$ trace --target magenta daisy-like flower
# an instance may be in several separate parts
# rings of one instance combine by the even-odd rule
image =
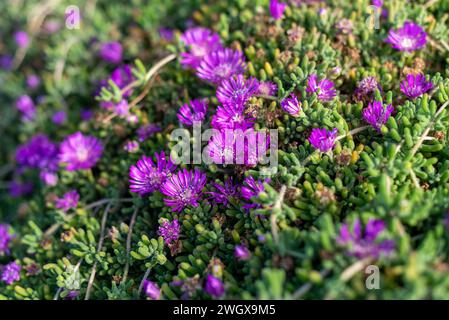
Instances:
[[[281,102],[281,106],[284,111],[291,115],[295,117],[299,117],[301,110],[301,105],[296,96],[292,93],[289,97],[282,100]]]
[[[239,260],[247,260],[249,259],[251,255],[249,251],[246,246],[242,245],[237,245],[236,247],[235,245],[234,253],[235,257]]]
[[[159,300],[161,293],[161,291],[157,284],[151,281],[147,280],[145,280],[143,286],[143,291],[147,297],[148,297],[153,300]]]
[[[9,246],[11,239],[12,241],[13,236],[10,232],[10,226],[6,224],[0,224],[0,256],[5,254],[9,254]]]
[[[336,137],[338,132],[336,128],[330,131],[324,128],[320,129],[321,128],[314,128],[312,131],[308,140],[314,148],[319,150],[322,152],[327,152],[333,148],[335,144]]]
[[[110,78],[117,86],[118,88],[123,89],[129,84],[135,80],[135,78],[132,73],[131,67],[129,65],[125,64],[118,67],[112,71]],[[132,89],[130,89],[123,93],[123,97],[125,98],[129,97],[132,93]]]
[[[394,109],[392,105],[390,104],[385,107],[383,106],[382,102],[374,101],[365,108],[362,113],[363,119],[379,132],[380,132],[381,128],[387,121]]]
[[[260,81],[259,84],[259,86],[256,94],[258,95],[265,96],[273,96],[277,94],[278,87],[277,86],[275,83],[268,81]]]
[[[77,191],[75,189],[64,194],[65,195],[61,198],[56,199],[55,206],[57,209],[61,209],[65,212],[72,208],[76,208],[78,204],[79,199],[79,195]]]
[[[248,99],[256,93],[259,87],[259,84],[256,78],[251,77],[248,79],[246,79],[240,74],[232,78],[223,80],[217,89],[216,95],[219,102],[226,105],[227,104],[244,105]]]
[[[410,21],[406,21],[403,26],[403,27],[396,30],[390,30],[387,38],[385,41],[391,44],[393,48],[402,51],[411,52],[420,49],[426,45],[427,41],[427,34],[421,26]]]
[[[161,128],[158,126],[154,124],[148,124],[144,125],[137,130],[138,140],[141,142],[143,142],[152,136],[156,133],[161,131]]]
[[[210,274],[208,274],[205,283],[204,291],[208,294],[216,298],[220,297],[224,294],[225,290],[223,282],[218,278]]]
[[[382,90],[382,89],[376,78],[372,76],[370,76],[363,78],[359,83],[358,81],[357,87],[354,92],[354,96],[355,100],[368,102],[373,100],[375,92],[376,89],[380,91]]]
[[[212,181],[210,185],[217,191],[212,191],[208,193],[216,204],[222,204],[226,206],[229,204],[230,199],[237,198],[239,197],[239,187],[236,183],[235,185],[231,176],[224,181],[224,184],[220,184]]]
[[[169,245],[178,240],[180,231],[180,227],[179,222],[176,218],[171,222],[165,220],[159,228],[158,230],[158,234],[163,237],[164,241],[167,245]]]
[[[194,122],[202,122],[205,118],[208,107],[206,100],[200,99],[195,99],[181,106],[177,114],[179,121],[185,125],[192,126]]]
[[[201,198],[203,189],[206,183],[206,175],[198,169],[191,171],[183,169],[168,178],[161,186],[160,191],[169,198],[164,199],[165,204],[171,207],[173,207],[171,211],[178,212],[182,211],[185,207],[190,206],[196,207],[200,204],[198,202]]]
[[[393,240],[379,240],[380,234],[386,229],[385,224],[382,220],[374,219],[369,220],[366,225],[364,234],[362,235],[360,220],[356,219],[353,225],[352,232],[348,224],[343,224],[340,230],[340,235],[336,239],[338,244],[348,248],[347,255],[358,257],[356,258],[362,259],[367,257],[371,257],[375,259],[379,258],[382,255],[389,255],[394,251],[395,243]]]
[[[283,15],[287,4],[283,3],[279,3],[279,1],[277,0],[270,0],[269,9],[270,9],[270,13],[273,18],[277,20],[282,18]]]
[[[318,78],[317,74],[313,74],[309,76],[308,80],[308,84],[306,90],[309,93],[316,93],[318,97],[319,100],[324,101],[331,101],[336,95],[336,91],[334,88],[334,83],[331,81],[327,79],[323,79],[319,81],[318,82]]]
[[[70,135],[61,143],[59,157],[60,163],[66,165],[67,171],[72,171],[92,168],[98,161],[101,157],[103,151],[103,147],[99,139],[93,136],[84,136],[81,132],[77,132],[71,135]]]
[[[167,159],[164,152],[155,153],[156,163],[149,157],[143,156],[136,164],[131,166],[129,174],[130,190],[132,192],[137,193],[142,196],[146,195],[160,189],[161,185],[165,182],[168,176],[176,169],[176,165],[172,163],[171,159]]]
[[[245,114],[243,105],[230,104],[217,107],[216,114],[212,116],[211,124],[213,128],[221,130],[222,129],[240,129],[244,131],[252,127],[255,119]]]
[[[183,43],[187,46],[188,52],[181,53],[181,64],[186,67],[188,66],[195,69],[199,66],[202,60],[205,56],[211,52],[218,50],[222,48],[221,41],[219,35],[208,29],[200,27],[195,27],[185,31],[185,32],[180,38]]]
[[[111,41],[113,42],[108,42],[104,43],[101,45],[99,54],[101,58],[105,61],[110,62],[115,64],[121,62],[122,58],[123,49],[121,44],[118,42]]]
[[[260,180],[256,180],[251,176],[247,176],[244,180],[241,190],[241,197],[247,201],[252,201],[254,197],[257,197],[260,193],[264,191],[264,183],[269,183],[271,179]],[[248,210],[251,209],[256,209],[261,208],[261,205],[257,203],[248,203],[244,205],[243,204],[243,208]]]
[[[199,78],[214,84],[220,84],[223,80],[231,78],[232,76],[245,73],[246,67],[245,59],[241,51],[235,51],[229,48],[225,48],[210,53],[204,57],[197,69],[197,75]]]
[[[19,281],[20,279],[20,273],[21,267],[16,262],[12,262],[2,267],[4,268],[2,268],[1,280],[4,281],[7,285],[11,285],[14,281]]]
[[[24,144],[19,146],[16,151],[16,160],[18,164],[22,167],[44,170],[45,171],[56,171],[58,168],[58,163],[57,159],[58,153],[58,146],[50,140],[46,135],[42,134],[37,134],[31,138],[28,142]]]
[[[418,97],[427,92],[433,88],[433,83],[426,81],[425,75],[421,74],[414,75],[412,74],[408,74],[405,80],[401,82],[400,87],[401,91],[409,98],[414,99]]]
[[[29,35],[24,31],[20,30],[14,33],[14,38],[16,43],[18,47],[23,48],[27,47],[29,45],[30,41]]]

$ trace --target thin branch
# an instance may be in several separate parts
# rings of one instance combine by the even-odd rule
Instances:
[[[416,153],[421,146],[428,134],[435,124],[439,116],[445,109],[449,103],[449,101],[446,101],[440,108],[436,113],[432,120],[430,122],[425,130],[411,151],[411,152],[409,156],[411,159]]]
[[[312,282],[308,282],[302,286],[295,291],[292,296],[292,299],[297,300],[302,298],[306,293],[310,291],[310,290],[313,286],[313,284]],[[325,277],[329,274],[331,270],[329,269],[325,269],[320,272],[321,277]]]
[[[151,267],[149,267],[146,271],[143,277],[139,286],[138,292],[139,296],[143,288],[145,280],[147,279],[150,273],[151,269]]]
[[[94,202],[85,206],[84,209],[87,210],[100,206],[107,203],[117,202],[121,203],[126,202],[133,202],[133,198],[108,198],[106,199],[102,199]]]
[[[343,135],[340,136],[336,138],[336,141],[338,141],[348,136],[353,135],[354,135],[363,131],[369,128],[371,126],[367,125],[365,126],[359,127],[352,130]]]
[[[341,281],[345,282],[351,279],[354,275],[362,270],[370,263],[372,259],[369,257],[362,260],[359,260],[347,268],[341,273],[340,278]]]
[[[138,208],[136,208],[132,216],[130,221],[129,230],[127,235],[126,250],[126,255],[127,259],[126,263],[122,280],[122,284],[126,281],[129,270],[129,262],[131,247],[131,243],[133,228],[136,221],[137,216],[138,212]]]
[[[275,243],[278,243],[278,233],[277,220],[277,216],[273,211],[277,209],[281,209],[284,198],[286,191],[286,186],[282,185],[278,198],[276,202],[273,207],[272,213],[270,219],[271,226],[273,237],[275,241]]]
[[[105,229],[109,211],[111,207],[112,203],[109,203],[104,211],[101,223],[100,237],[98,243],[97,250],[98,254],[101,250],[103,246],[104,237]],[[95,261],[93,266],[91,272],[88,282],[88,285],[86,291],[85,300],[89,300],[91,291],[95,277],[97,269],[97,261]]]

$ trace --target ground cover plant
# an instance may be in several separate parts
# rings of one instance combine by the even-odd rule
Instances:
[[[449,0],[386,1],[252,0],[221,1],[184,0],[32,1],[10,0],[0,2],[0,139],[0,299],[449,299],[449,143]],[[214,128],[207,140],[195,133]]]

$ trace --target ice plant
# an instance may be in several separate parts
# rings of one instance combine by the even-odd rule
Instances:
[[[93,136],[84,136],[81,132],[77,132],[66,137],[60,146],[60,150],[59,159],[61,164],[65,165],[66,170],[71,171],[93,168],[101,157],[103,151],[103,147],[99,139]]]
[[[124,150],[130,153],[134,153],[138,151],[139,149],[139,142],[133,140],[131,141],[126,142],[125,147],[124,145]]]
[[[340,234],[336,239],[338,244],[347,248],[348,255],[361,259],[369,257],[376,259],[383,255],[389,255],[394,251],[395,243],[393,240],[380,240],[380,234],[386,229],[385,224],[382,220],[374,219],[369,219],[365,227],[365,231],[362,233],[360,220],[357,218],[354,223],[351,231],[349,224],[343,224],[340,230]]]
[[[62,125],[63,124],[67,121],[67,113],[63,110],[62,110],[55,112],[52,116],[52,122],[58,125]]]
[[[131,68],[129,65],[125,64],[120,66],[113,70],[112,74],[111,72],[110,80],[112,80],[118,88],[123,89],[129,84],[133,81],[135,80],[135,78],[132,73]],[[126,98],[130,96],[132,92],[132,89],[130,89],[123,93],[123,97]],[[103,83],[103,85],[107,85],[107,83]]]
[[[381,87],[376,78],[372,76],[369,76],[364,78],[359,82],[358,82],[357,86],[354,92],[354,97],[356,101],[362,101],[369,102],[373,100],[374,98],[375,91],[377,90],[381,91]]]
[[[283,110],[294,117],[298,117],[300,115],[301,109],[301,105],[296,96],[292,93],[290,96],[281,101],[281,106]]]
[[[223,80],[217,89],[216,94],[217,98],[219,102],[225,105],[229,104],[240,105],[244,105],[250,97],[254,95],[257,91],[259,87],[259,84],[256,78],[251,77],[246,79],[240,74],[232,78]]]
[[[161,186],[160,190],[167,198],[163,199],[166,205],[172,207],[172,211],[177,212],[181,211],[188,206],[198,207],[202,194],[202,190],[206,183],[206,174],[196,168],[192,171],[183,169],[169,177],[167,179]]]
[[[28,88],[34,90],[32,89],[36,89],[39,86],[40,82],[40,77],[34,74],[29,74],[26,79],[26,83]]]
[[[121,44],[118,42],[113,41],[109,42],[106,42],[101,45],[99,54],[101,58],[105,61],[115,64],[121,62],[122,58],[123,49]]]
[[[204,291],[208,294],[212,296],[212,297],[219,298],[223,295],[225,291],[223,283],[220,279],[208,273],[205,283]]]
[[[1,274],[1,280],[5,282],[7,285],[11,285],[14,281],[19,281],[20,279],[20,273],[21,267],[15,262],[10,262],[10,263],[2,267]]]
[[[253,127],[254,119],[248,115],[246,115],[244,111],[245,107],[243,105],[231,104],[227,104],[229,105],[217,106],[216,114],[212,116],[211,124],[213,128],[218,129],[240,129],[244,131],[248,129]]]
[[[141,126],[137,131],[138,141],[143,142],[152,136],[156,133],[161,131],[161,128],[158,126],[154,124],[148,124]]]
[[[12,241],[13,236],[10,232],[10,226],[6,224],[0,224],[0,256],[4,255],[5,254],[9,254],[9,246],[11,239]]]
[[[362,113],[363,119],[379,132],[380,132],[381,128],[387,121],[394,109],[392,105],[390,104],[384,107],[382,103],[378,101],[374,101],[365,108]]]
[[[22,95],[17,99],[15,104],[18,111],[19,110],[20,111],[22,115],[22,119],[26,121],[31,121],[34,119],[36,112],[36,108],[34,103],[32,99],[27,95]]]
[[[55,207],[62,210],[66,212],[70,209],[75,208],[77,207],[79,199],[79,195],[77,191],[75,189],[64,194],[62,198],[60,198],[56,199],[55,203]]]
[[[188,126],[192,126],[196,122],[201,123],[205,118],[208,107],[206,100],[199,99],[195,99],[181,106],[177,114],[177,116],[180,122]]]
[[[387,38],[385,41],[391,44],[393,48],[402,51],[411,52],[420,49],[426,45],[427,41],[427,34],[421,26],[410,21],[406,21],[403,26],[403,27],[396,30],[390,30]]]
[[[324,128],[320,129],[321,128],[314,128],[311,133],[308,140],[314,148],[322,152],[327,152],[331,150],[334,146],[335,145],[335,141],[338,132],[336,128],[330,131]]]
[[[197,75],[199,78],[214,84],[220,84],[223,80],[231,78],[232,76],[245,73],[246,67],[245,59],[242,52],[233,50],[228,48],[224,48],[210,53],[204,57],[197,69]]]
[[[409,73],[406,77],[406,79],[401,82],[400,87],[401,91],[410,99],[414,99],[418,97],[427,92],[433,88],[433,83],[426,81],[425,75],[421,74],[414,75]]]
[[[246,246],[242,245],[236,245],[234,249],[234,256],[239,260],[247,260],[249,259],[251,254],[250,253]]]
[[[137,193],[141,196],[146,195],[160,189],[161,185],[165,182],[167,178],[177,167],[172,163],[171,159],[167,159],[164,152],[155,153],[156,163],[149,157],[144,156],[133,165],[130,168],[129,174],[130,192]]]
[[[158,230],[158,234],[163,237],[164,241],[167,245],[169,245],[177,241],[179,237],[180,229],[179,220],[175,219],[171,222],[165,220],[159,228]]]
[[[12,198],[15,198],[29,194],[33,191],[33,183],[29,182],[11,181],[8,185],[9,193]]]
[[[213,201],[217,204],[222,204],[226,206],[229,204],[230,199],[234,199],[239,197],[239,186],[233,182],[232,177],[228,177],[223,184],[221,184],[214,182],[209,183],[216,191],[212,191],[208,193]]]
[[[281,19],[284,13],[287,4],[283,3],[281,3],[277,0],[270,0],[269,9],[270,9],[270,13],[273,18],[277,20]]]
[[[334,83],[331,81],[327,79],[323,79],[319,81],[318,82],[318,78],[317,74],[313,74],[309,76],[306,91],[309,93],[316,93],[319,100],[324,101],[331,101],[336,95],[336,91],[334,88]]]
[[[157,285],[157,284],[151,281],[147,280],[145,280],[143,286],[143,291],[147,297],[148,297],[153,300],[158,300],[160,299],[161,291]]]
[[[262,96],[273,96],[277,94],[278,87],[277,86],[275,83],[268,81],[260,81],[259,84],[256,94]]]
[[[220,37],[215,33],[208,29],[200,27],[196,27],[189,29],[182,35],[180,39],[187,47],[188,51],[181,53],[181,64],[186,67],[190,67],[194,69],[198,67],[205,56],[211,52],[213,52],[222,48]]]

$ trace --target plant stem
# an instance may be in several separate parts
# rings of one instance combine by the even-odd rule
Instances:
[[[126,281],[129,269],[129,259],[131,248],[131,241],[133,229],[136,219],[138,212],[138,208],[136,208],[131,218],[127,237],[126,248],[126,255],[127,259],[126,263],[122,280],[122,284]]]
[[[272,213],[270,218],[271,228],[273,236],[275,243],[278,243],[278,233],[277,220],[277,216],[274,211],[274,210],[278,209],[280,210],[282,206],[283,201],[286,191],[286,186],[284,185],[283,184],[280,190],[278,198],[276,202],[273,207]]]

